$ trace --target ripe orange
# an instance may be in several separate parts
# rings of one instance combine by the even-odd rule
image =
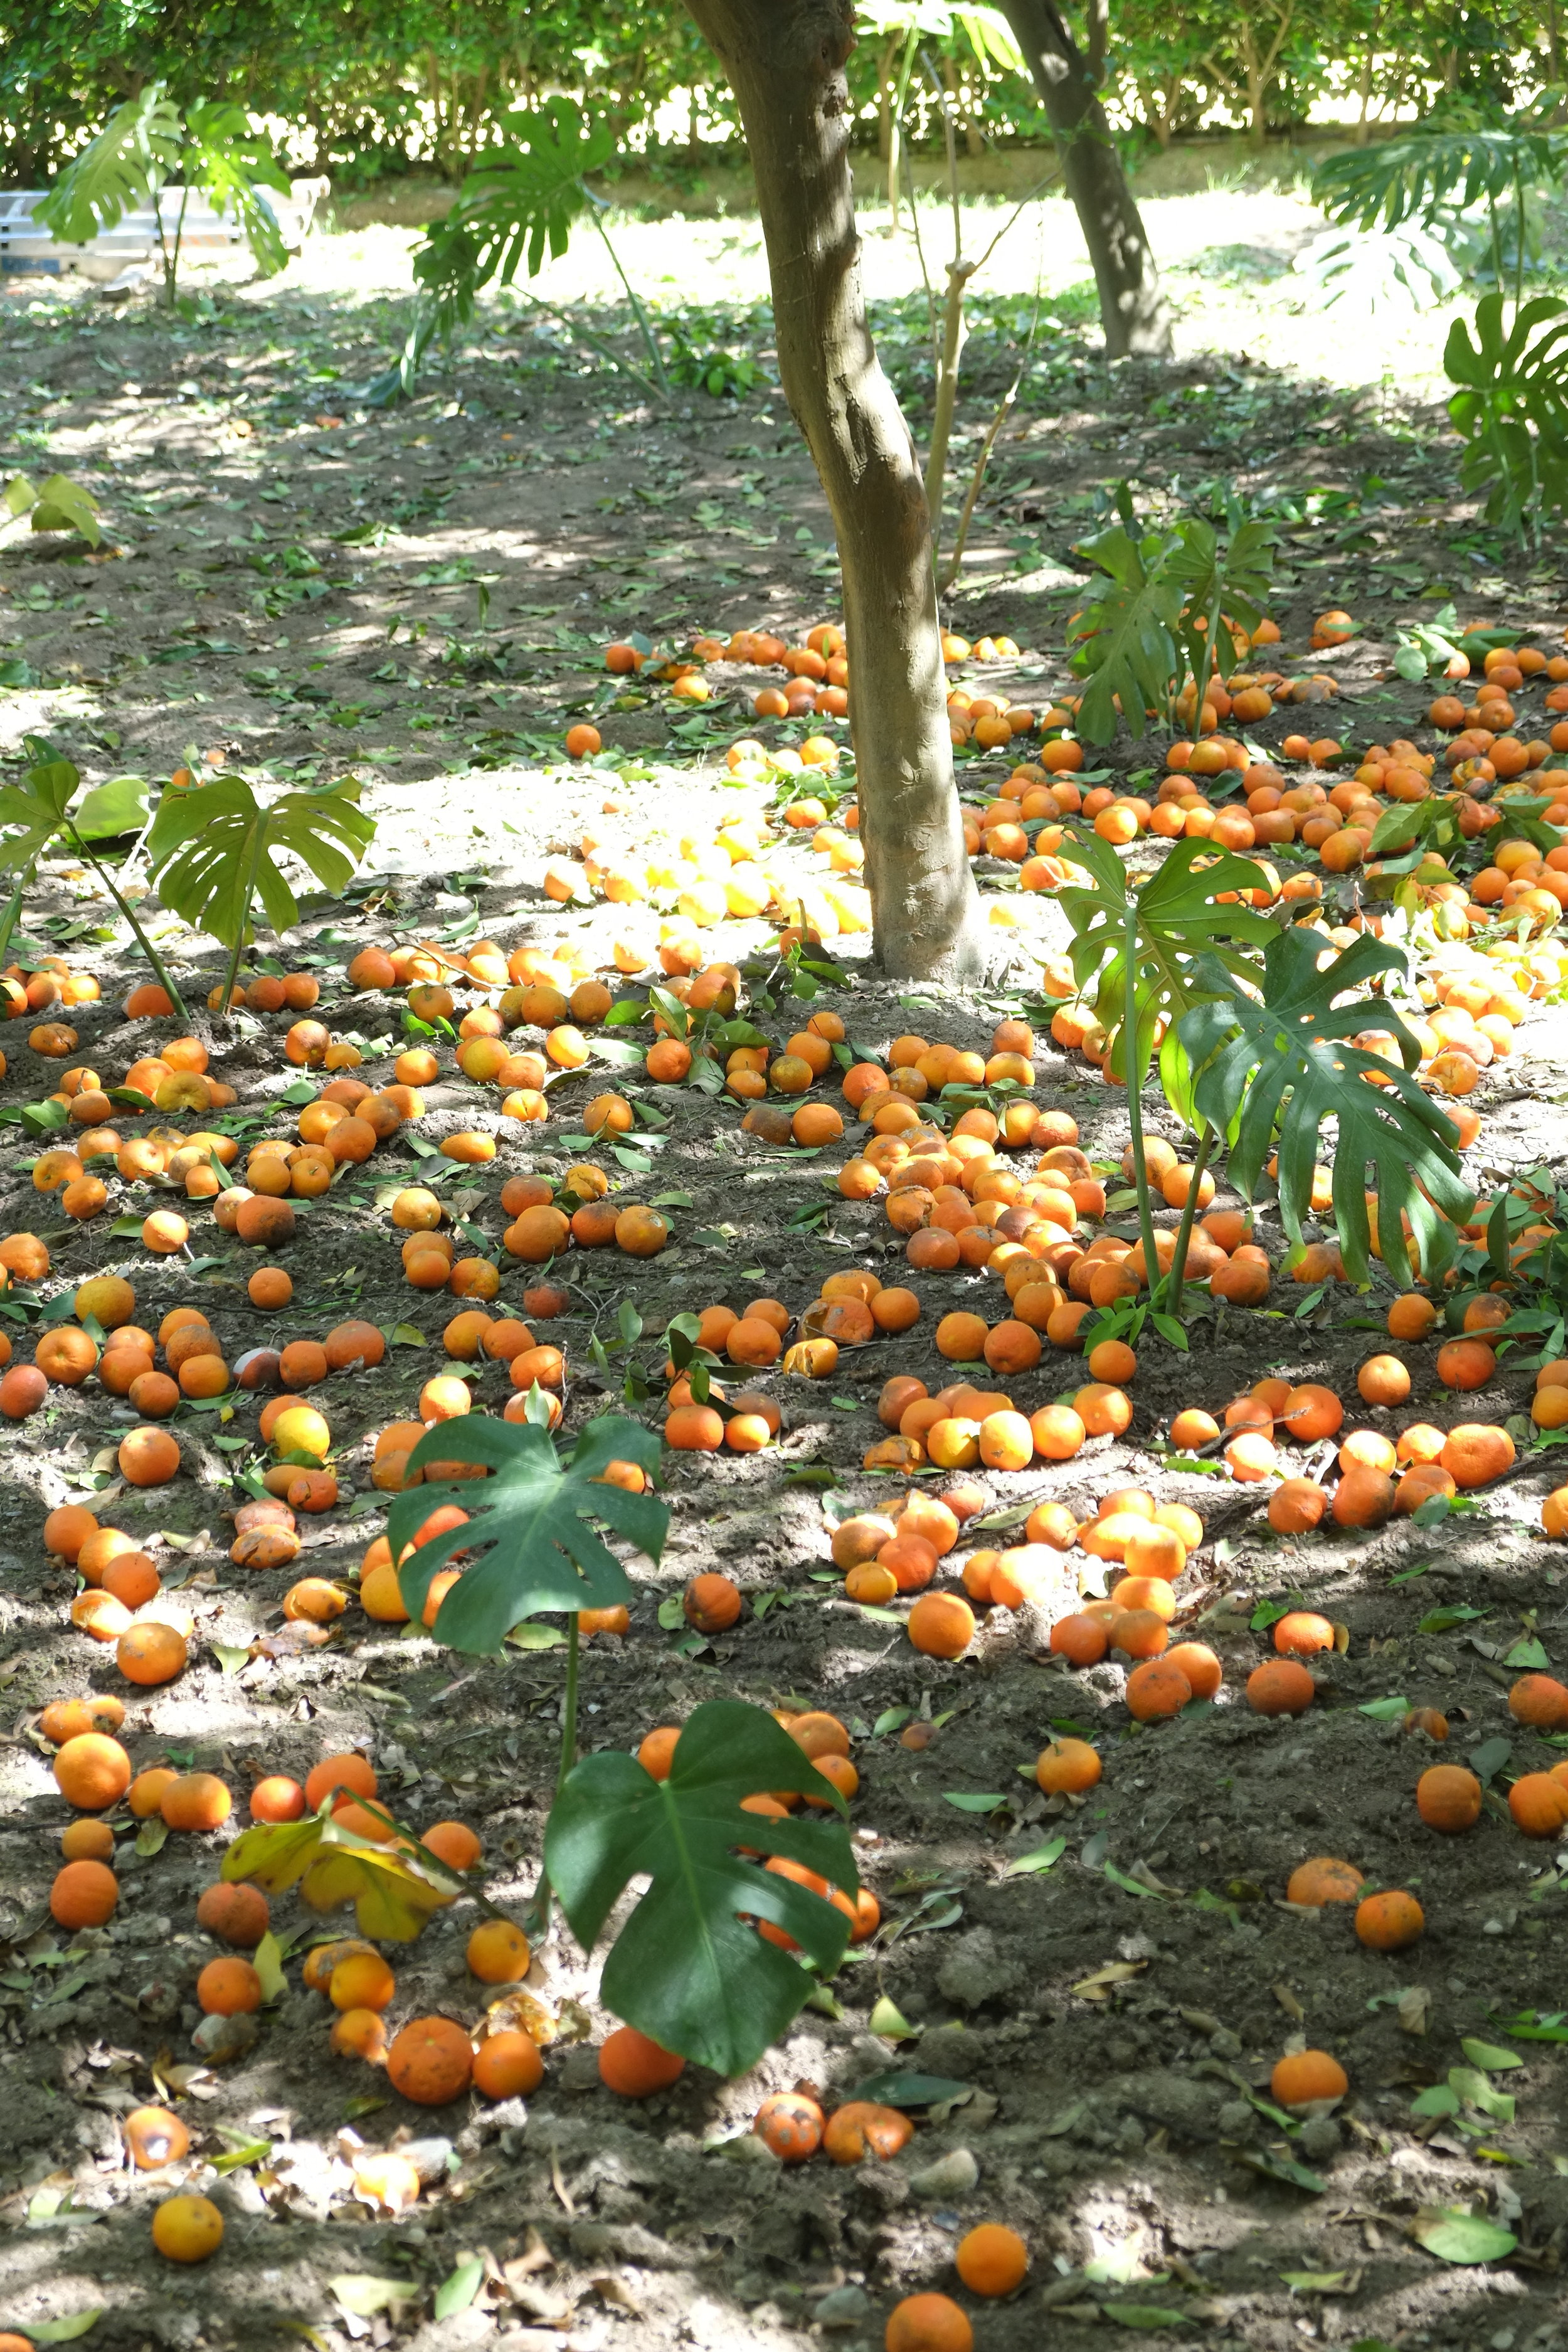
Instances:
[[[102,1926],[112,1915],[118,1904],[118,1882],[112,1870],[100,1860],[80,1859],[66,1862],[52,1882],[49,1896],[49,1910],[58,1923],[68,1929]]]
[[[1047,1795],[1061,1792],[1079,1794],[1095,1786],[1101,1779],[1102,1766],[1099,1754],[1088,1742],[1073,1738],[1064,1738],[1042,1750],[1037,1760],[1036,1776],[1037,1784]]]
[[[1417,1940],[1424,1932],[1426,1916],[1415,1895],[1400,1891],[1378,1894],[1363,1899],[1357,1906],[1353,1921],[1358,1939],[1373,1950],[1400,1951]]]
[[[197,2195],[183,2195],[167,2199],[158,2206],[153,2217],[152,2234],[155,2248],[167,2259],[184,2263],[194,2263],[208,2260],[221,2245],[224,2234],[223,2216],[210,2200]]]
[[[67,1738],[53,1759],[53,1769],[58,1786],[68,1802],[84,1811],[102,1811],[118,1801],[131,1785],[132,1769],[129,1756],[119,1742],[101,1733],[85,1730]]]
[[[954,2264],[961,2280],[971,2292],[989,2298],[1011,2294],[1022,2283],[1028,2269],[1028,2252],[1023,2240],[1013,2231],[997,2223],[983,2223],[966,2232],[954,2252]]]
[[[474,2054],[472,2075],[474,2084],[483,2096],[494,2100],[528,2095],[537,2089],[543,2077],[543,2063],[537,2044],[527,2032],[511,2029],[492,2032],[481,2041]]]
[[[1273,2068],[1270,2082],[1271,2095],[1281,2106],[1300,2107],[1343,2097],[1350,2085],[1344,2069],[1327,2053],[1308,2049],[1282,2058]]]
[[[1461,1766],[1438,1765],[1430,1768],[1420,1776],[1416,1790],[1417,1809],[1426,1824],[1447,1834],[1458,1834],[1472,1827],[1479,1815],[1482,1802],[1481,1784],[1475,1775]]]
[[[489,1918],[482,1922],[471,1932],[465,1953],[469,1971],[483,1983],[499,1984],[519,1982],[527,1975],[531,1960],[531,1948],[521,1930],[509,1920]]]
[[[927,2293],[904,2298],[894,2308],[888,2320],[884,2338],[886,2352],[973,2352],[973,2334],[971,2323],[960,2307],[944,2294]]]
[[[598,2050],[599,2074],[607,2088],[623,2097],[642,2099],[670,2086],[683,2072],[686,2061],[630,2026],[623,2026],[612,2032]]]
[[[1315,1696],[1315,1685],[1308,1670],[1294,1660],[1278,1659],[1258,1665],[1248,1676],[1246,1687],[1247,1703],[1256,1712],[1267,1716],[1303,1714]]]

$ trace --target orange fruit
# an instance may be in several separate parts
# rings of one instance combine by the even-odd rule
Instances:
[[[386,2063],[389,2080],[401,2095],[421,2105],[443,2105],[460,2096],[472,2077],[473,2054],[468,2033],[447,2018],[426,2015],[405,2024],[389,2045]]]
[[[612,2092],[627,2098],[643,2099],[670,2086],[684,2071],[685,2059],[667,2050],[632,2026],[622,2026],[608,2036],[597,2053],[600,2078]]]
[[[1441,1765],[1430,1768],[1420,1776],[1415,1791],[1417,1809],[1426,1824],[1447,1834],[1458,1834],[1471,1828],[1479,1818],[1482,1803],[1482,1786],[1475,1775],[1462,1767]]]
[[[973,2330],[966,2315],[949,2297],[933,2292],[905,2297],[894,2308],[888,2320],[884,2338],[886,2352],[973,2352]]]
[[[181,2195],[163,2200],[153,2216],[152,2234],[154,2246],[166,2259],[183,2263],[195,2263],[207,2260],[218,2250],[224,2237],[224,2220],[213,2201],[200,2195]]]
[[[1028,2269],[1028,2252],[1023,2240],[1013,2231],[997,2223],[983,2223],[969,2231],[960,2242],[954,2252],[954,2265],[963,2284],[973,2293],[988,2298],[1012,2294],[1022,2283]]]

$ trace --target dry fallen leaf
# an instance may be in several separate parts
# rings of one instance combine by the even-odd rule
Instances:
[[[594,2278],[590,2283],[590,2289],[606,2305],[625,2311],[629,2315],[639,2319],[644,2316],[643,2311],[623,2282],[613,2275]]]
[[[1114,1988],[1141,1974],[1148,1966],[1147,1960],[1120,1961],[1106,1964],[1085,1979],[1074,1984],[1070,1989],[1074,1993],[1091,2000],[1105,2000]]]

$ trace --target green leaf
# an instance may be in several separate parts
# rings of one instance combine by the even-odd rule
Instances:
[[[1507,1769],[1511,1762],[1511,1744],[1506,1737],[1497,1736],[1468,1752],[1466,1761],[1484,1786],[1489,1786],[1496,1774]]]
[[[907,2109],[926,2106],[954,2098],[973,2087],[961,2080],[894,2069],[870,2075],[843,2095],[847,2098]]]
[[[197,99],[185,111],[188,138],[186,170],[193,182],[200,186],[220,217],[232,210],[243,228],[261,277],[274,276],[287,265],[288,253],[277,215],[262,191],[267,187],[288,197],[291,184],[276,161],[267,140],[252,131],[246,108],[231,100]]]
[[[1267,596],[1277,533],[1262,520],[1242,521],[1224,541],[1209,522],[1191,517],[1164,532],[1133,538],[1131,503],[1122,485],[1121,521],[1077,549],[1107,575],[1110,584],[1090,600],[1070,626],[1069,636],[1079,646],[1072,666],[1089,675],[1078,714],[1078,731],[1087,742],[1110,743],[1121,719],[1135,736],[1142,733],[1145,711],[1165,719],[1187,669],[1214,676],[1213,661],[1231,667],[1218,638],[1222,612],[1252,629],[1262,616],[1259,601]]]
[[[1107,1860],[1102,1864],[1103,1874],[1110,1882],[1130,1895],[1145,1899],[1162,1899],[1161,1891],[1125,1873],[1110,1861]]]
[[[1409,1711],[1406,1697],[1395,1695],[1359,1706],[1357,1711],[1373,1719],[1382,1721],[1401,1719]]]
[[[1265,947],[1277,936],[1274,925],[1249,906],[1245,896],[1265,879],[1256,864],[1226,852],[1216,855],[1206,841],[1177,841],[1152,877],[1135,891],[1117,851],[1084,825],[1072,824],[1071,861],[1089,868],[1093,887],[1071,885],[1058,892],[1058,901],[1075,932],[1071,959],[1080,988],[1095,987],[1096,999],[1120,1021],[1126,1001],[1126,959],[1131,940],[1136,966],[1136,1066],[1141,1078],[1151,1064],[1156,1019],[1164,1013],[1173,1023],[1216,992],[1229,1001],[1232,975],[1255,981],[1255,966],[1238,951],[1244,947]],[[1161,1080],[1173,1098],[1191,1082],[1161,1048]],[[1126,1041],[1117,1033],[1111,1063],[1119,1077],[1127,1075]],[[1215,904],[1220,890],[1239,894],[1231,903]]]
[[[1517,2039],[1568,2044],[1568,2026],[1560,2021],[1563,2012],[1553,2012],[1542,2020],[1535,2011],[1524,2011],[1520,2017],[1506,2022],[1503,2028]]]
[[[432,1579],[456,1550],[478,1554],[442,1601],[433,1630],[438,1642],[473,1654],[495,1654],[510,1628],[541,1612],[620,1605],[635,1597],[625,1570],[588,1522],[601,1519],[657,1563],[668,1528],[668,1508],[650,1496],[605,1483],[603,1474],[612,1459],[631,1459],[650,1474],[658,1469],[660,1448],[657,1434],[620,1416],[604,1415],[588,1423],[563,1467],[543,1426],[495,1420],[475,1414],[437,1424],[420,1440],[410,1458],[410,1469],[445,1459],[484,1465],[492,1474],[481,1483],[416,1487],[393,1498],[387,1537],[397,1558],[437,1501],[459,1500],[468,1521],[421,1545],[400,1567],[400,1588],[414,1622],[420,1622]]]
[[[1189,2315],[1170,2307],[1132,2304],[1102,2304],[1100,2307],[1101,2315],[1115,2324],[1138,2330],[1152,2332],[1195,2324]]]
[[[1452,1630],[1458,1625],[1483,1619],[1487,1612],[1464,1604],[1448,1604],[1427,1612],[1417,1622],[1417,1632],[1426,1634],[1436,1634]]]
[[[287,1988],[281,1962],[281,1947],[278,1938],[269,1930],[259,1941],[251,1955],[251,1962],[261,1982],[263,2000],[268,2001],[277,1999]]]
[[[9,834],[3,847],[6,871],[24,874],[39,855],[63,831],[68,807],[80,780],[78,769],[67,760],[39,762],[26,772],[21,783],[0,787],[0,827],[22,829]]]
[[[485,2274],[483,2260],[477,2256],[468,2255],[460,2258],[456,2268],[443,2280],[435,2295],[433,2306],[433,2318],[438,2322],[455,2314],[468,2309],[475,2300]]]
[[[1420,1046],[1385,1000],[1342,995],[1374,971],[1405,971],[1405,956],[1367,934],[1319,971],[1320,936],[1297,927],[1275,934],[1264,952],[1262,1003],[1233,989],[1218,958],[1200,958],[1198,970],[1213,999],[1183,1016],[1178,1028],[1195,1073],[1194,1095],[1198,1109],[1220,1133],[1232,1133],[1229,1179],[1247,1201],[1253,1199],[1278,1135],[1279,1211],[1289,1243],[1300,1246],[1322,1129],[1338,1121],[1332,1171],[1333,1213],[1346,1271],[1357,1282],[1369,1281],[1368,1170],[1373,1171],[1383,1260],[1397,1283],[1412,1279],[1401,1216],[1408,1215],[1429,1280],[1452,1260],[1455,1229],[1470,1215],[1475,1198],[1459,1172],[1457,1129],[1423,1092],[1415,1077]],[[1369,1025],[1394,1033],[1405,1065],[1398,1068],[1344,1042]]]
[[[230,948],[249,937],[252,898],[258,898],[272,929],[281,933],[300,920],[297,901],[276,858],[285,851],[302,863],[325,889],[341,896],[375,832],[374,821],[354,803],[358,786],[351,782],[308,791],[289,791],[264,806],[243,776],[222,772],[207,782],[163,793],[146,843],[149,868],[163,900],[190,923]]]
[[[1267,2177],[1300,2189],[1313,2195],[1326,2194],[1327,2184],[1308,2168],[1290,2158],[1279,2157],[1268,2151],[1238,2147],[1232,2151],[1236,2160]]]
[[[1464,320],[1455,320],[1445,345],[1444,369],[1458,389],[1448,403],[1449,418],[1468,444],[1459,470],[1464,488],[1484,495],[1486,518],[1523,538],[1542,508],[1561,509],[1568,497],[1568,387],[1564,375],[1564,349],[1568,342],[1568,307],[1557,296],[1541,295],[1510,310],[1500,290],[1481,297],[1475,314],[1474,337]]]
[[[1463,2038],[1460,2046],[1471,2064],[1486,2072],[1503,2072],[1522,2066],[1526,2062],[1516,2053],[1470,2038]]]
[[[1487,2075],[1477,2067],[1454,2067],[1449,2070],[1448,2084],[1460,2099],[1487,2116],[1505,2123],[1513,2121],[1516,2106],[1514,2096],[1493,2088]]]
[[[144,778],[125,774],[87,793],[71,815],[77,831],[87,840],[107,838],[139,831],[145,820],[148,786]]]
[[[1340,152],[1320,165],[1313,177],[1312,196],[1331,219],[1368,228],[1395,228],[1413,217],[1429,225],[1446,209],[1463,211],[1488,202],[1505,203],[1518,187],[1531,188],[1557,181],[1568,158],[1562,131],[1548,117],[1534,124],[1517,116],[1491,125],[1441,118],[1415,124],[1398,137],[1364,148]]]
[[[103,537],[97,521],[98,502],[85,488],[64,474],[56,473],[46,479],[38,488],[32,510],[31,529],[35,531],[73,530],[96,548]]]
[[[49,2321],[24,2323],[18,2330],[38,2344],[60,2343],[78,2339],[89,2332],[107,2306],[100,2306]]]
[[[898,2042],[918,2038],[919,2029],[911,2025],[889,1997],[882,1993],[874,2003],[868,2021],[868,2031],[882,2039]]]
[[[397,2311],[403,2305],[418,2300],[421,2290],[404,2282],[360,2273],[336,2275],[328,2280],[329,2290],[344,2311],[357,2317],[370,2317],[383,2311]]]
[[[943,1791],[943,1801],[962,1811],[975,1814],[987,1814],[995,1811],[1009,1801],[1002,1793],[971,1793]]]
[[[436,338],[447,341],[472,316],[479,289],[494,284],[511,285],[524,265],[530,278],[538,274],[547,253],[555,259],[566,251],[573,222],[591,203],[584,177],[603,168],[615,152],[615,137],[607,122],[586,116],[570,98],[553,95],[533,109],[516,109],[498,124],[506,143],[487,152],[463,184],[452,211],[430,227],[414,257],[414,275],[421,294],[416,319],[395,376],[372,396],[379,402],[410,392],[424,354]]]
[[[1445,2116],[1459,2113],[1461,2102],[1458,2090],[1447,2083],[1429,2086],[1419,2093],[1411,2105],[1411,2114],[1423,2116]]]
[[[136,97],[115,110],[96,137],[58,173],[43,201],[35,207],[32,218],[51,236],[65,243],[84,244],[114,228],[124,215],[148,202],[177,167],[181,148],[179,116],[161,82],[151,82]]]
[[[1068,1849],[1068,1838],[1059,1833],[1046,1844],[1009,1863],[1004,1874],[1005,1878],[1027,1874],[1040,1874],[1049,1870]]]
[[[584,1758],[572,1771],[548,1818],[544,1865],[577,1940],[589,1951],[634,1876],[650,1879],[604,1964],[600,1995],[606,2007],[663,2045],[729,2076],[745,2071],[788,2026],[811,1988],[811,1979],[793,1957],[761,1937],[752,1922],[766,1918],[793,1937],[825,1977],[837,1968],[850,1924],[833,1905],[737,1852],[742,1846],[801,1862],[851,1896],[859,1883],[847,1834],[839,1822],[774,1820],[741,1811],[742,1797],[786,1790],[823,1797],[831,1788],[771,1715],[737,1702],[719,1700],[700,1705],[683,1727],[668,1780],[656,1782],[632,1756],[608,1751]],[[828,1800],[839,1813],[846,1809],[835,1790]]]
[[[1512,2231],[1481,2216],[1470,2213],[1458,2207],[1421,2210],[1412,2225],[1412,2234],[1426,2251],[1444,2262],[1458,2265],[1480,2264],[1500,2260],[1515,2250],[1519,2241]]]

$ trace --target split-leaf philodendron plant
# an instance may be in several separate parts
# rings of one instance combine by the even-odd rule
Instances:
[[[763,1864],[773,1853],[799,1863],[852,1897],[858,1883],[841,1798],[769,1713],[735,1701],[700,1705],[684,1725],[667,1780],[657,1781],[631,1754],[606,1750],[577,1759],[578,1612],[632,1601],[637,1591],[594,1521],[658,1564],[668,1528],[668,1507],[607,1475],[657,1472],[660,1441],[641,1424],[610,1414],[590,1422],[563,1460],[552,1439],[537,1390],[522,1423],[469,1415],[429,1430],[410,1456],[411,1471],[459,1463],[486,1472],[482,1481],[423,1484],[394,1498],[387,1537],[395,1559],[441,1503],[458,1502],[468,1517],[402,1558],[399,1583],[412,1619],[420,1621],[434,1578],[458,1553],[469,1562],[443,1597],[432,1628],[438,1642],[475,1655],[504,1655],[508,1637],[539,1615],[565,1617],[566,1655],[558,1788],[544,1836],[542,1894],[552,1891],[576,1937],[590,1949],[634,1878],[648,1881],[604,1963],[605,2003],[663,2046],[729,2075],[744,2071],[787,2026],[814,1989],[809,1966],[827,1977],[843,1958],[851,1924],[842,1909]],[[363,1927],[368,1905],[387,1935],[411,1935],[458,1884],[407,1842],[362,1853],[359,1843],[304,1822],[249,1832],[232,1850],[225,1874],[279,1887],[300,1881],[309,1900],[357,1902]],[[777,1820],[742,1811],[745,1797],[786,1789],[831,1809],[825,1819]],[[785,1940],[763,1937],[763,1921]]]

